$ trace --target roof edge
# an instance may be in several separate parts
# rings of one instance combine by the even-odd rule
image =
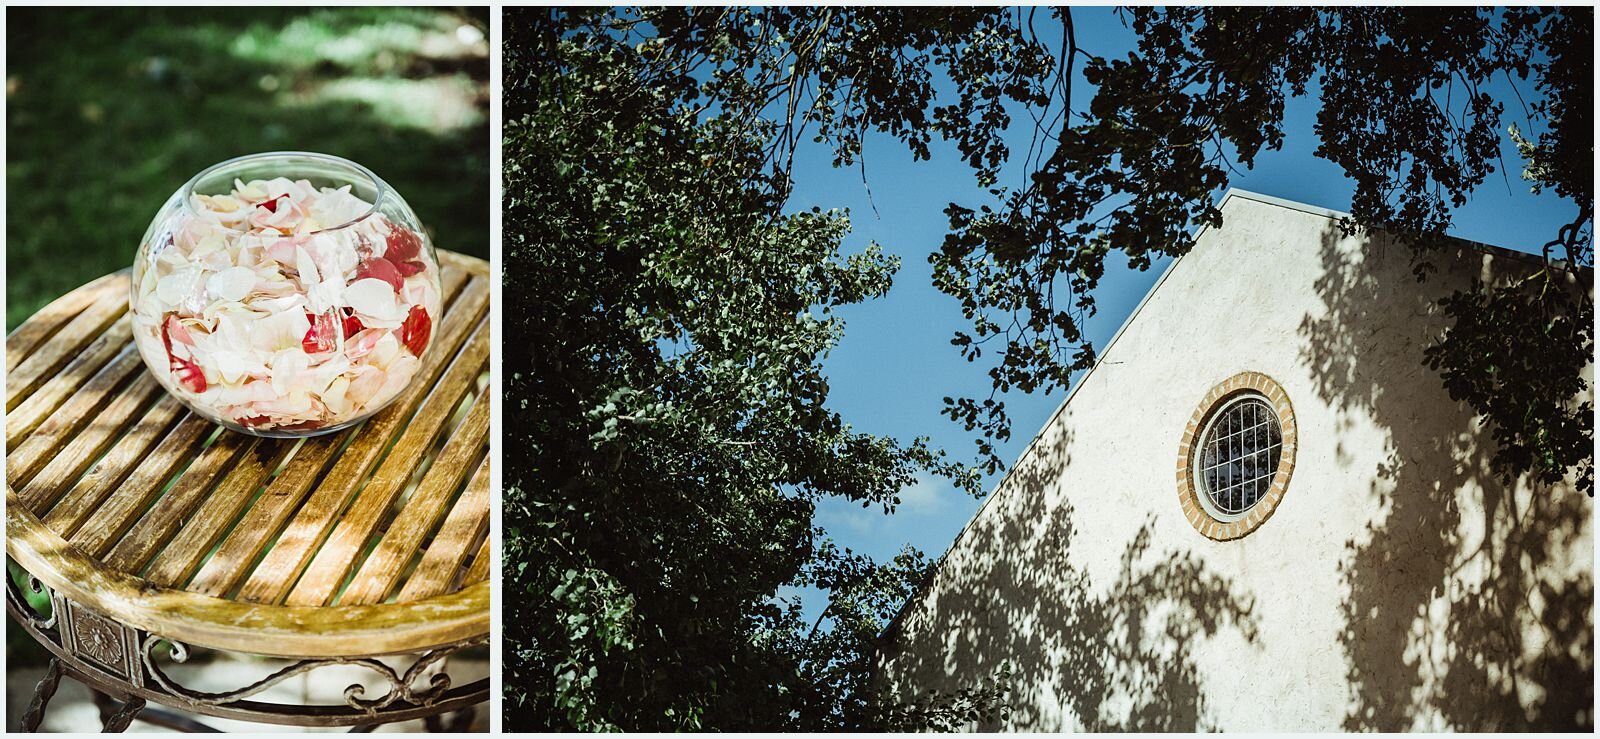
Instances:
[[[1230,199],[1235,197],[1333,219],[1342,219],[1352,217],[1349,213],[1251,191],[1230,187],[1218,202],[1219,209]],[[1444,237],[1447,242],[1486,253],[1493,257],[1540,263],[1544,263],[1544,257],[1538,254],[1473,240],[1447,234]],[[1565,266],[1568,262],[1563,259],[1551,259],[1552,264]],[[1593,267],[1584,267],[1580,265],[1578,269],[1592,271]],[[1196,238],[1205,228],[1195,233]]]

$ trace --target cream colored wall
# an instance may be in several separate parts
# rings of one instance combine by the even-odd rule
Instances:
[[[1592,504],[1569,485],[1553,490],[1507,489],[1487,468],[1491,442],[1464,404],[1451,401],[1421,353],[1445,327],[1432,300],[1487,270],[1511,266],[1474,252],[1439,256],[1441,271],[1418,289],[1405,247],[1343,237],[1326,217],[1234,195],[1224,205],[1225,225],[1202,233],[1194,250],[1174,267],[957,542],[929,586],[904,614],[882,675],[900,697],[973,686],[1008,663],[1014,671],[1011,718],[978,728],[1231,730],[1480,729],[1593,725]],[[1297,465],[1280,509],[1256,531],[1238,541],[1213,542],[1192,529],[1179,508],[1173,473],[1180,436],[1195,406],[1213,385],[1244,369],[1265,372],[1287,390],[1301,428]]]

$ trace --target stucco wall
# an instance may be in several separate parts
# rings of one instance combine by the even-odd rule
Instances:
[[[1445,328],[1432,301],[1481,273],[1525,267],[1470,251],[1435,259],[1442,271],[1420,287],[1411,275],[1406,247],[1342,235],[1328,217],[1234,195],[1224,205],[1225,225],[1202,233],[1194,250],[1177,263],[954,545],[936,574],[897,625],[880,675],[900,698],[973,686],[1006,665],[1013,671],[1010,718],[985,729],[1354,730],[1560,728],[1593,724],[1591,501],[1568,485],[1539,490],[1502,485],[1487,467],[1492,443],[1464,404],[1451,401],[1421,353]],[[1296,468],[1280,507],[1258,530],[1236,541],[1215,542],[1197,533],[1180,511],[1173,473],[1184,425],[1210,387],[1243,370],[1264,372],[1285,387],[1300,425]]]

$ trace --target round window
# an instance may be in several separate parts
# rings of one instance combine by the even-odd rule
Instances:
[[[1177,483],[1183,514],[1198,531],[1213,539],[1234,539],[1250,533],[1268,518],[1280,503],[1293,469],[1297,435],[1292,406],[1283,388],[1265,374],[1245,371],[1215,386],[1199,404],[1185,429],[1179,450]]]
[[[1204,494],[1201,499],[1211,515],[1219,520],[1237,520],[1259,502],[1270,487],[1281,460],[1282,436],[1277,416],[1264,396],[1252,391],[1231,398],[1211,419],[1205,431],[1195,471],[1195,484]]]

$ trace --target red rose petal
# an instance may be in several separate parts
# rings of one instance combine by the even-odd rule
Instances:
[[[415,305],[410,310],[401,328],[401,341],[413,355],[420,358],[430,339],[432,322],[425,308],[420,305]]]
[[[278,200],[288,195],[281,195],[276,198],[272,198],[261,203],[259,207],[266,209],[270,212],[275,213]]]
[[[313,316],[307,314],[313,323],[303,338],[302,343],[302,348],[309,356],[334,351],[338,344],[338,337],[335,332],[341,326],[335,322],[333,314],[325,313],[320,315]]]
[[[170,328],[174,317],[169,314],[168,320],[162,322],[161,331],[161,336],[165,350],[171,361],[176,361],[176,357],[172,354],[172,340],[170,334]]]
[[[410,261],[402,262],[396,265],[399,272],[402,276],[409,277],[415,275],[425,270],[425,265],[419,260],[414,260]]]
[[[193,362],[173,357],[171,364],[171,368],[174,378],[185,388],[194,393],[203,393],[207,388],[207,382],[202,370]]]
[[[403,288],[403,270],[385,258],[373,258],[361,262],[358,266],[356,275],[358,279],[372,278],[384,280],[398,293]]]
[[[420,237],[414,232],[401,226],[395,225],[387,236],[387,250],[384,256],[390,261],[398,264],[415,260],[420,256],[422,244]]]
[[[343,319],[343,333],[347,338],[353,336],[366,328],[358,318],[352,314],[346,315]]]

